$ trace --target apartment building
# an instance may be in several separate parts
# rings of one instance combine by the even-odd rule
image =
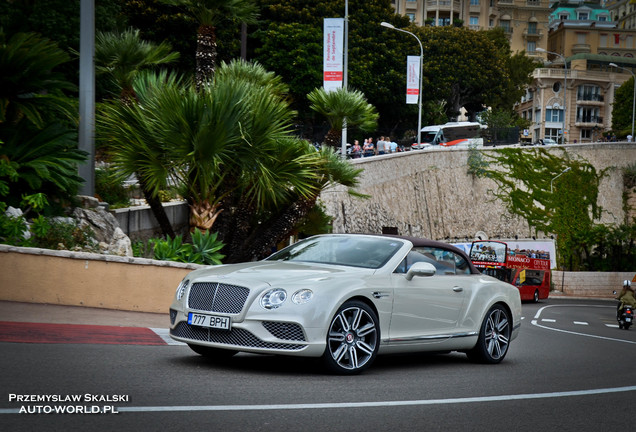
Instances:
[[[606,0],[605,5],[611,16],[611,20],[617,23],[617,28],[622,29],[636,29],[636,4],[631,0]]]
[[[510,45],[513,52],[527,51],[532,52],[538,47],[546,48],[550,11],[550,1],[546,0],[391,0],[397,13],[408,16],[412,21],[419,25],[455,25],[460,24],[475,30],[485,30],[497,27],[503,27],[510,41]]]
[[[611,129],[612,123],[612,106],[616,89],[623,83],[632,77],[631,71],[636,70],[636,31],[617,29],[615,24],[601,25],[597,23],[583,25],[579,22],[562,20],[550,32],[547,53],[541,53],[547,56],[547,67],[536,69],[533,74],[534,80],[525,97],[518,106],[518,111],[522,117],[533,121],[533,127],[527,139],[552,138],[561,142],[563,129],[565,125],[565,142],[590,142],[600,140],[603,133]],[[564,68],[563,57],[567,63]],[[616,64],[618,68],[609,65]]]

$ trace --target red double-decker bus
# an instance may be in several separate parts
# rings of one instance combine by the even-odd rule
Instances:
[[[505,242],[489,240],[471,242],[470,258],[474,265],[483,273],[516,286],[520,292],[521,300],[530,300],[537,302],[542,299],[548,299],[551,283],[550,258],[549,251],[509,249]]]

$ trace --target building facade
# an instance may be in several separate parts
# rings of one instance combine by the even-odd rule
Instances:
[[[391,0],[396,13],[407,16],[418,25],[455,25],[459,23],[474,30],[486,30],[497,27],[503,27],[509,39],[512,52],[532,52],[538,47],[546,47],[549,24],[550,0]]]
[[[636,29],[636,3],[631,0],[607,0],[604,5],[610,13],[612,21],[616,22],[619,29]]]
[[[565,143],[601,141],[604,133],[612,128],[612,106],[614,99],[615,90],[632,76],[630,71],[636,71],[636,31],[616,29],[614,25],[583,24],[564,20],[550,30],[547,53],[536,53],[545,56],[547,67],[536,69],[533,74],[534,80],[517,109],[522,117],[532,121],[533,125],[523,139],[534,142],[541,138],[551,138],[559,142],[563,140],[562,133],[565,126]],[[567,67],[564,67],[563,58],[565,58]],[[609,66],[613,63],[620,67]]]

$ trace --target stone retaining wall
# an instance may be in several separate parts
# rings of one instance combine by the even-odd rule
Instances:
[[[568,296],[602,298],[615,298],[614,291],[620,292],[624,280],[631,280],[635,277],[636,272],[574,272],[552,271],[552,287],[558,293]]]
[[[185,275],[200,265],[88,253],[17,247],[0,244],[0,300],[22,302],[92,307],[121,310],[161,313],[166,313],[178,285]]]
[[[476,178],[468,173],[468,163],[469,149],[434,149],[409,152],[352,160],[356,166],[363,169],[357,191],[370,196],[367,200],[350,196],[345,187],[337,186],[324,190],[320,197],[328,214],[334,218],[333,231],[339,233],[380,233],[387,229],[397,229],[398,234],[418,236],[439,240],[453,241],[474,239],[477,232],[483,231],[490,238],[529,238],[543,235],[530,229],[526,221],[507,212],[500,201],[493,201],[490,191],[497,186],[489,178]],[[568,157],[585,159],[598,170],[607,169],[607,174],[600,182],[598,203],[604,210],[600,223],[624,223],[626,218],[623,196],[623,168],[636,162],[636,143],[604,143],[600,144],[576,144],[549,148],[554,152],[567,151]],[[484,148],[482,152],[489,153],[497,149]]]

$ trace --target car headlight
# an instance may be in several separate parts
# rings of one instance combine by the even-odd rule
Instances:
[[[189,280],[185,279],[179,284],[179,285],[176,292],[176,297],[177,301],[180,301],[184,295],[187,288],[189,284]]]
[[[313,295],[313,291],[309,289],[301,289],[293,294],[292,297],[292,301],[296,304],[304,304],[308,302],[312,299]]]
[[[260,303],[262,307],[269,310],[278,308],[285,302],[287,298],[287,294],[285,290],[280,288],[275,288],[267,291],[263,294],[261,298]]]

